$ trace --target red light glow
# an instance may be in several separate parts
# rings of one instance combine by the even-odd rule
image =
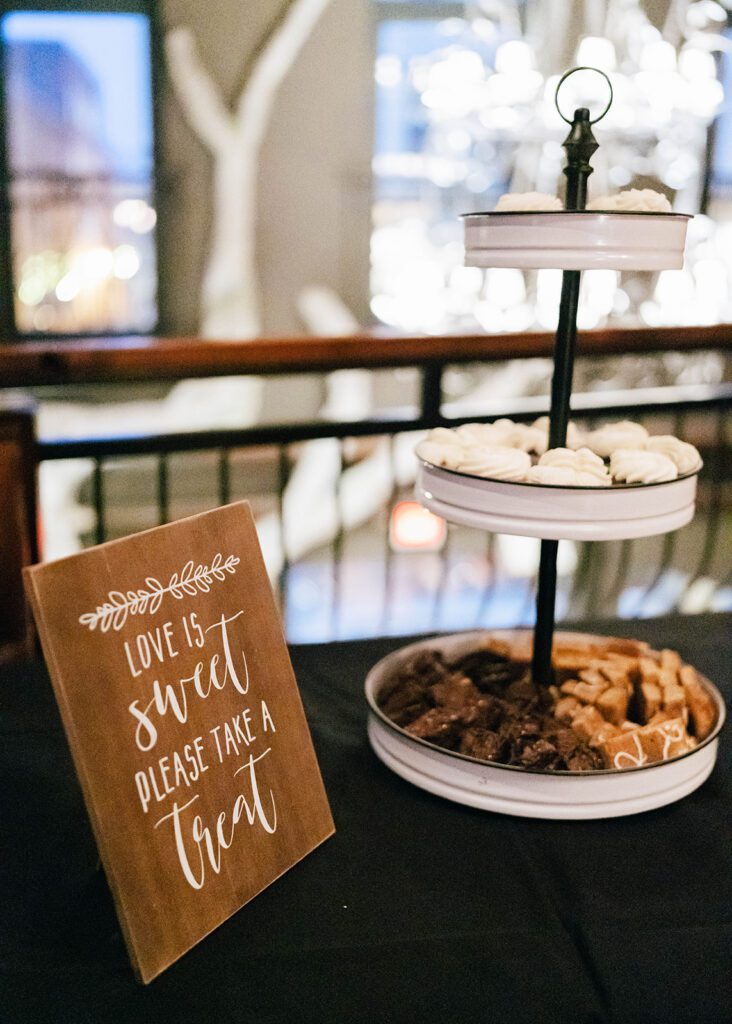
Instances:
[[[413,501],[402,501],[395,505],[391,513],[390,526],[390,544],[395,551],[435,551],[440,549],[445,542],[447,530],[445,521]]]

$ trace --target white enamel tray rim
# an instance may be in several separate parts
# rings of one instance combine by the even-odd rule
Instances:
[[[620,519],[611,523],[574,521],[570,520],[517,518],[483,511],[476,511],[444,502],[418,489],[416,493],[417,500],[431,512],[452,523],[496,533],[544,539],[587,541],[631,540],[659,535],[677,530],[688,524],[693,519],[695,507],[693,502],[669,514],[637,517],[631,520]]]
[[[534,217],[605,218],[618,219],[632,217],[647,217],[668,220],[672,219],[691,220],[694,215],[672,211],[612,210],[598,210],[594,209],[574,210],[557,209],[559,210],[538,210],[478,211],[459,215],[465,221],[475,218],[505,219],[511,217],[517,217],[521,218]]]
[[[370,715],[368,726],[368,735],[373,751],[383,764],[404,779],[419,788],[453,802],[478,809],[517,816],[555,820],[584,820],[626,816],[658,808],[682,799],[703,784],[712,772],[716,761],[717,740],[708,747],[694,774],[685,773],[678,779],[668,780],[668,784],[651,792],[634,795],[626,793],[618,797],[608,796],[584,802],[579,799],[581,792],[567,793],[562,801],[549,799],[546,794],[533,794],[533,800],[526,794],[500,794],[489,779],[471,789],[450,779],[444,767],[437,766],[435,773],[425,768],[424,761],[417,767],[412,751],[402,758],[395,752],[394,737],[389,735],[380,721]]]

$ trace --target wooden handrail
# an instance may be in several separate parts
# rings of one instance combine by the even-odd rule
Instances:
[[[376,331],[348,337],[293,337],[216,341],[194,338],[136,337],[41,341],[0,344],[0,387],[23,387],[77,383],[169,380],[237,374],[274,374],[354,368],[375,368],[480,361],[496,362],[514,358],[545,357],[551,355],[554,337],[549,331],[514,334],[397,337]],[[603,329],[580,334],[578,354],[593,356],[732,348],[732,324],[692,327]]]
[[[34,646],[30,612],[25,599],[22,578],[22,569],[39,559],[36,517],[36,468],[34,446],[33,407],[19,405],[0,409],[0,492],[3,496],[3,528],[0,534],[0,662],[29,654]]]

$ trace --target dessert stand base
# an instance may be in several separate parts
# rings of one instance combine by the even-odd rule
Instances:
[[[419,465],[415,489],[417,500],[432,512],[454,523],[496,532],[558,540],[563,539],[594,541],[630,539],[661,534],[678,529],[690,522],[694,515],[697,480],[697,473],[659,484],[604,487],[567,487],[508,482],[477,477],[441,468],[423,462]]]
[[[702,785],[713,769],[717,754],[717,737],[724,723],[725,707],[719,692],[708,680],[703,681],[718,708],[717,724],[712,734],[691,752],[671,760],[633,769],[586,772],[541,772],[484,762],[440,748],[411,736],[393,723],[379,710],[376,698],[381,688],[406,660],[422,649],[439,649],[452,659],[475,649],[486,636],[484,631],[436,638],[404,647],[378,662],[367,676],[365,690],[370,709],[368,727],[369,741],[376,756],[390,769],[407,781],[435,795],[473,808],[524,817],[560,820],[579,820],[626,816],[661,807],[681,799]],[[492,633],[506,639],[520,634],[510,631]],[[558,634],[556,639],[575,638],[583,634]]]

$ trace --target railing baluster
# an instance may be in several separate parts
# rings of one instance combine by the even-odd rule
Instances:
[[[597,563],[594,568],[594,578],[588,578],[587,597],[585,606],[587,618],[595,618],[599,612],[605,613],[604,600],[603,581],[607,579],[608,571],[610,564],[610,545],[604,542],[596,545]]]
[[[331,629],[333,638],[338,638],[342,592],[342,564],[344,541],[344,531],[342,501],[342,483],[345,465],[344,456],[344,439],[337,440],[339,460],[338,474],[335,486],[336,529],[332,544],[332,581],[331,604]]]
[[[701,556],[694,574],[689,581],[686,588],[687,593],[696,581],[707,575],[715,552],[722,519],[723,504],[722,500],[725,483],[725,468],[726,426],[724,410],[720,409],[717,413],[716,420],[715,443],[710,467],[705,467],[704,478],[711,481],[711,497],[705,537]],[[678,608],[679,602],[677,601],[674,608]]]
[[[569,599],[569,618],[580,618],[579,609],[585,593],[589,586],[592,575],[592,569],[595,558],[592,541],[580,541],[578,563],[573,576]]]
[[[396,471],[395,435],[390,434],[388,438],[391,487],[390,494],[385,512],[385,529],[383,538],[384,550],[383,599],[380,632],[388,634],[391,618],[394,583],[394,554],[391,544],[391,520],[393,509],[399,497],[399,490]]]
[[[540,546],[537,551],[537,572],[526,577],[524,585],[524,595],[517,625],[533,624],[535,618],[536,608],[536,588],[538,567],[540,555]],[[537,539],[536,542],[539,546],[541,542]]]
[[[161,526],[169,521],[169,472],[168,457],[166,453],[159,453],[157,460],[157,490],[158,512],[158,522]]]
[[[289,460],[288,449],[286,445],[279,445],[278,450],[277,495],[277,504],[280,540],[282,555],[282,563],[278,579],[278,590],[281,618],[286,627],[287,620],[287,593],[289,581],[289,570],[290,566],[285,522],[284,501],[285,492],[289,477]]]
[[[219,501],[220,505],[225,505],[229,503],[231,499],[230,448],[226,447],[222,447],[219,451],[218,464],[218,479]]]
[[[671,563],[675,547],[678,530],[664,535],[658,567],[650,583],[645,589],[639,603],[639,607],[648,600],[651,595],[658,586]]]
[[[444,545],[438,554],[440,567],[439,577],[435,588],[435,592],[428,629],[433,630],[439,630],[440,613],[445,596],[445,591],[449,577],[450,559],[450,549],[455,527],[448,524]]]
[[[630,563],[634,544],[634,540],[623,540],[620,545],[618,556],[616,571],[611,584],[606,593],[606,602],[609,604],[612,599],[615,603],[614,612],[617,612],[619,600]]]
[[[103,459],[101,457],[94,459],[94,467],[92,479],[92,484],[93,500],[95,515],[95,544],[102,544],[106,539],[106,520],[104,504]]]
[[[495,547],[495,535],[490,532],[486,534],[486,549],[485,553],[486,571],[486,581],[483,588],[477,611],[475,623],[479,629],[483,624],[483,618],[488,607],[492,599],[493,592],[495,588],[494,553]]]

